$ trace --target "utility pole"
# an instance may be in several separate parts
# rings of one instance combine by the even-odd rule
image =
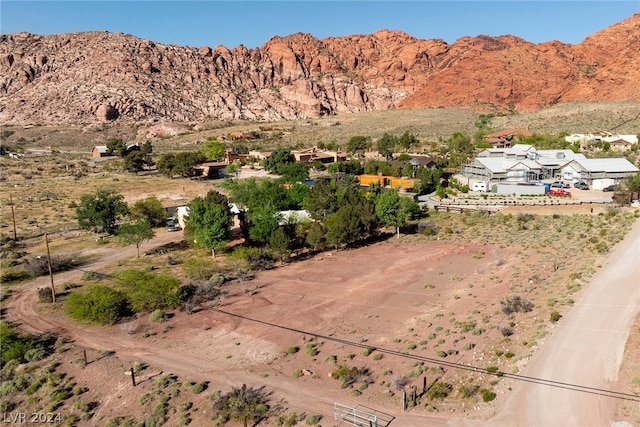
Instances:
[[[17,237],[16,224],[14,206],[12,200],[12,195],[11,193],[9,194],[10,198],[10,203],[12,216],[13,224],[14,241],[17,241]]]
[[[52,300],[53,303],[57,302],[56,301],[56,297],[52,268],[48,238],[47,233],[44,233],[46,245],[47,253],[48,267],[51,284]]]

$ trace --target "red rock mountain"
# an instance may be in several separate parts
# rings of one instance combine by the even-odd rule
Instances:
[[[160,119],[176,121],[195,121],[203,118],[272,120],[302,118],[371,110],[449,106],[466,106],[482,111],[501,110],[532,111],[562,102],[589,101],[640,100],[640,17],[639,13],[590,36],[580,44],[568,45],[556,41],[534,44],[513,36],[489,37],[464,37],[451,44],[438,40],[420,40],[402,32],[381,30],[372,34],[320,39],[300,33],[284,37],[273,37],[260,48],[250,49],[240,46],[230,50],[223,46],[194,48],[160,44],[119,33],[101,32],[74,33],[47,36],[21,33],[0,36],[0,123],[76,123],[100,120],[141,121]]]

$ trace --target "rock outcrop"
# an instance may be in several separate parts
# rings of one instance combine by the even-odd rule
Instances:
[[[464,37],[451,44],[438,40],[420,40],[402,32],[382,30],[373,34],[319,39],[303,33],[271,38],[261,48],[249,49],[241,45],[231,50],[223,46],[194,48],[160,44],[119,33],[101,32],[72,33],[47,36],[21,33],[0,36],[0,123],[69,123],[166,120],[186,122],[208,118],[266,120],[305,118],[372,110],[450,106],[466,106],[482,111],[530,111],[568,101],[591,101],[640,100],[640,13],[594,34],[574,46],[555,41],[534,44],[513,36],[489,37]]]

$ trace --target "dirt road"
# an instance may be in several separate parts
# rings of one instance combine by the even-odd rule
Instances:
[[[268,372],[258,380],[285,400],[296,403],[296,408],[311,413],[331,414],[333,401],[357,405],[359,401],[336,391],[335,385],[315,380],[293,379],[290,371],[275,372],[278,368],[267,363],[255,368],[243,358],[243,353],[258,359],[277,356],[279,349],[268,332],[251,333],[249,324],[240,325],[214,312],[204,310],[194,315],[176,314],[172,321],[172,331],[143,340],[137,335],[128,335],[122,330],[111,327],[84,326],[67,320],[62,316],[36,311],[37,288],[48,285],[48,277],[42,277],[18,288],[6,305],[6,319],[21,324],[26,331],[36,333],[49,332],[65,336],[82,348],[114,350],[119,358],[129,361],[142,360],[154,367],[190,379],[212,379],[218,388],[226,384],[255,383],[259,373]],[[528,376],[598,388],[611,389],[610,382],[615,379],[632,319],[640,309],[640,265],[640,221],[637,221],[632,231],[610,256],[573,308],[564,317],[522,374]],[[455,413],[435,415],[413,412],[402,413],[395,408],[380,408],[397,416],[393,425],[405,427],[431,425],[522,425],[538,427],[561,425],[575,426],[610,425],[616,402],[611,398],[553,387],[513,381],[509,399],[496,408],[497,414],[490,420],[465,420],[460,412],[457,419],[450,419]],[[308,269],[314,264],[332,266],[340,257],[327,255],[324,259],[261,275],[261,283],[265,286],[254,300],[249,296],[237,298],[231,311],[275,301],[278,295],[299,291],[293,304],[304,311],[304,315],[285,304],[280,308],[288,311],[300,322],[310,322],[310,311],[303,308],[328,303],[326,298],[316,301],[308,293],[313,287]],[[329,281],[337,286],[357,288],[364,274],[381,274],[371,266],[372,253],[381,249],[370,248],[343,254],[352,270],[360,268],[352,282],[334,277]],[[121,248],[98,247],[86,269],[98,270],[120,259],[135,256],[135,247]],[[143,246],[142,251],[183,238],[181,233],[163,233]],[[407,260],[390,262],[395,267],[390,274],[423,287],[418,278],[407,278]],[[79,279],[81,271],[68,271],[56,275],[56,284]],[[403,259],[413,249],[408,245],[394,250],[394,255]],[[432,251],[431,258],[420,259],[420,265],[431,265],[440,255]],[[393,294],[398,298],[415,298],[416,292],[405,292]],[[271,305],[275,318],[285,318],[276,305]],[[461,255],[467,263],[484,261]],[[286,338],[278,347],[288,346],[294,340]],[[383,286],[372,279],[369,287]],[[401,280],[393,286],[407,287]],[[342,263],[337,271],[346,271]],[[292,324],[293,320],[286,318],[285,324]],[[297,280],[304,277],[304,287]],[[278,286],[268,286],[277,279]],[[331,306],[330,314],[335,312],[335,306]],[[424,275],[423,269],[414,273]],[[418,250],[421,258],[426,254]],[[314,323],[323,321],[320,316]]]
[[[633,320],[640,310],[640,222],[636,221],[632,231],[622,243],[616,248],[590,283],[584,294],[560,322],[542,348],[535,353],[522,375],[593,388],[592,392],[570,390],[564,387],[534,384],[521,381],[513,385],[514,391],[509,400],[491,421],[492,425],[551,426],[607,426],[614,421],[613,416],[617,399],[598,395],[598,389],[612,390],[617,377],[624,349]]]

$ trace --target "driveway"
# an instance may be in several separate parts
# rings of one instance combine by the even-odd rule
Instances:
[[[556,382],[552,386],[520,381],[513,384],[513,393],[498,414],[490,420],[490,425],[549,426],[603,427],[611,425],[617,401],[605,392],[613,389],[623,356],[625,346],[633,320],[640,311],[640,227],[640,221],[636,221],[632,231],[624,241],[619,244],[596,275],[576,304],[558,323],[556,328],[541,348],[535,353],[522,375]],[[573,390],[567,385],[580,385],[582,390]]]

